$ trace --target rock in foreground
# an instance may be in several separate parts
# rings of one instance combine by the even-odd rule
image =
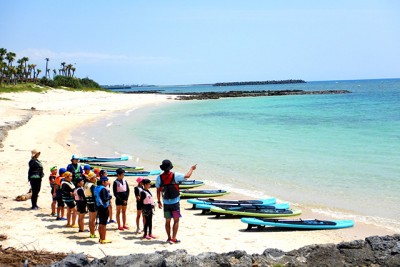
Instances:
[[[109,256],[89,262],[87,256],[83,254],[71,254],[61,261],[51,265],[55,267],[74,266],[106,267],[110,266],[158,266],[162,267],[195,266],[209,267],[224,266],[291,266],[386,266],[400,266],[400,235],[376,237],[375,236],[369,237],[364,240],[359,240],[337,244],[311,245],[293,251],[285,252],[275,249],[266,249],[262,255],[256,254],[248,254],[244,251],[236,251],[219,254],[211,252],[206,253],[202,253],[196,256],[190,255],[184,250],[178,250],[171,252],[165,250],[160,252],[156,252],[151,254],[133,254],[126,256]]]

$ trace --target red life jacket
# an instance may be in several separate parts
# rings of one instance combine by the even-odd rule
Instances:
[[[176,183],[174,178],[175,176],[173,172],[163,172],[160,176],[161,182],[160,186],[162,187],[163,193],[163,198],[166,199],[172,199],[177,197],[180,195],[179,190],[179,185]]]

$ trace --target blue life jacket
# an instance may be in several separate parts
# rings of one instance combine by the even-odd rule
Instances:
[[[95,198],[96,206],[104,206],[102,207],[106,208],[108,207],[110,203],[109,198],[110,200],[110,196],[108,190],[107,191],[103,185],[99,185],[94,188],[94,194]],[[105,202],[103,202],[100,196],[100,191],[104,188],[107,193],[107,201]]]

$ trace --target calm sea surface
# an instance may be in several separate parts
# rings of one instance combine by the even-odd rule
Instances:
[[[240,98],[200,101],[178,101],[171,104],[135,110],[99,121],[89,128],[79,130],[72,134],[84,153],[103,152],[99,155],[123,153],[133,155],[133,165],[143,165],[149,169],[157,169],[162,159],[168,158],[174,163],[176,171],[186,172],[191,164],[198,163],[198,168],[194,178],[204,180],[210,185],[255,197],[273,196],[286,201],[304,204],[315,212],[326,213],[342,218],[352,218],[400,230],[400,79],[372,80],[309,82],[305,84],[225,87],[199,86],[183,86],[156,88],[175,93],[201,91],[302,89],[313,90],[347,89],[351,94],[333,95],[276,96],[272,97]]]

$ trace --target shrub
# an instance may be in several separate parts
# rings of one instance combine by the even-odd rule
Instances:
[[[80,79],[80,81],[81,85],[85,88],[96,88],[100,89],[101,87],[98,83],[88,78],[82,78],[84,79]]]
[[[78,78],[62,76],[59,75],[54,78],[55,85],[59,87],[62,86],[73,88],[81,88],[82,86]]]

